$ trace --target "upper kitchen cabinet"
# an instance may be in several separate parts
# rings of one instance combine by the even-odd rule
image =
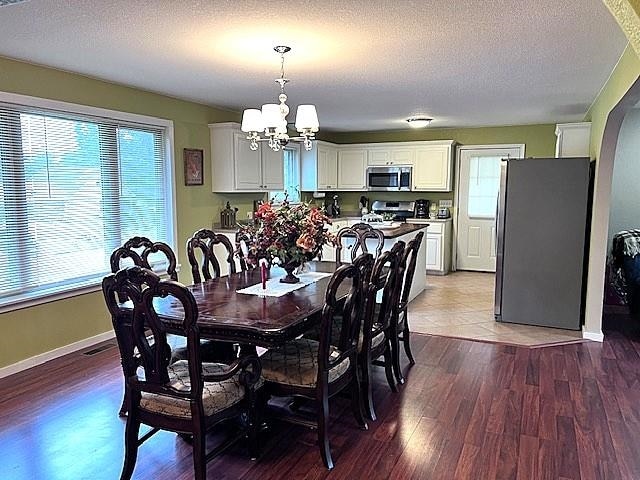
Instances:
[[[374,146],[368,148],[368,158],[367,163],[371,166],[384,166],[413,165],[415,156],[415,148],[403,144],[403,146],[395,146],[386,144],[386,146]]]
[[[341,147],[338,152],[338,190],[366,190],[366,184],[367,150],[364,148]]]
[[[336,145],[321,141],[314,141],[312,150],[308,151],[303,149],[301,155],[301,190],[306,191],[313,191],[334,190],[338,189],[338,150]]]
[[[265,143],[260,143],[258,150],[251,150],[249,141],[240,129],[240,125],[236,123],[230,123],[210,124],[212,160],[212,183],[214,192],[241,192],[275,190],[284,190],[284,172],[283,151],[275,152]]]
[[[413,173],[413,189],[417,191],[452,191],[453,142],[455,142],[447,140],[448,141],[436,141],[422,142],[415,147],[415,157]]]
[[[555,132],[557,137],[555,154],[557,158],[568,157],[590,157],[590,144],[591,122],[574,123],[557,124]]]

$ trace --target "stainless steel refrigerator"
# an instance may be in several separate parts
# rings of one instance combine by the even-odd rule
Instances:
[[[585,256],[588,219],[590,163],[588,158],[504,159],[501,166],[500,193],[498,198],[495,307],[496,321],[577,330],[581,328],[583,312],[585,273]]]

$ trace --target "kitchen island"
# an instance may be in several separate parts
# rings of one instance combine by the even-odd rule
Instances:
[[[411,300],[426,288],[426,273],[425,269],[426,261],[426,240],[428,224],[397,223],[389,227],[380,228],[384,236],[384,242],[383,251],[391,250],[394,244],[400,240],[407,243],[415,237],[419,231],[423,231],[424,236],[418,252],[415,274],[410,292],[409,300]],[[322,250],[322,261],[335,261],[335,246],[324,246]],[[354,243],[345,237],[345,244],[346,248],[343,249],[343,261],[350,262],[350,246]],[[235,241],[235,229],[230,230],[217,228],[215,232],[224,234],[234,243]],[[226,254],[221,244],[214,247],[214,252],[218,258],[225,258]],[[367,245],[369,252],[375,253],[375,248],[378,241],[374,239],[367,239]],[[228,275],[228,265],[224,262],[220,262],[221,274]],[[348,225],[336,222],[332,229],[333,233],[337,233],[337,230]],[[236,268],[239,272],[240,266],[236,259]],[[358,223],[354,218],[353,223]]]

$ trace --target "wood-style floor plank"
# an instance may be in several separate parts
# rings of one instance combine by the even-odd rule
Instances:
[[[254,463],[247,458],[245,445],[239,443],[208,464],[208,478],[256,480],[331,479],[522,479],[640,479],[640,337],[613,332],[600,344],[591,342],[533,349],[414,334],[412,339],[416,365],[409,370],[405,356],[402,360],[406,382],[397,394],[390,392],[382,369],[374,368],[374,399],[379,421],[369,423],[369,431],[358,430],[346,398],[331,399],[330,436],[336,468],[329,473],[321,463],[314,430],[275,422],[262,438],[262,456]],[[116,415],[122,398],[123,381],[116,344],[90,357],[77,352],[0,380],[0,478],[16,480],[118,479],[123,458],[124,421]],[[134,479],[192,479],[193,473],[191,446],[172,433],[162,432],[141,446]],[[223,436],[223,430],[209,439],[212,446]]]

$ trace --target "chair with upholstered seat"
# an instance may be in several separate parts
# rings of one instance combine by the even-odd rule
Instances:
[[[149,238],[141,236],[135,236],[128,240],[120,247],[114,250],[110,257],[110,265],[112,273],[115,273],[124,267],[133,265],[149,269],[151,269],[153,264],[166,265],[166,274],[174,281],[178,281],[176,255],[168,244],[161,242],[153,242]],[[125,391],[122,404],[119,413],[120,416],[126,416],[127,391],[125,386]],[[174,347],[181,341],[172,336],[170,342]],[[125,301],[124,296],[119,300]]]
[[[222,245],[225,250],[225,257],[223,261],[227,263],[230,273],[236,273],[236,265],[234,257],[235,250],[230,240],[224,234],[217,234],[213,231],[208,229],[200,229],[194,233],[192,237],[188,239],[186,244],[188,260],[190,264],[194,283],[200,283],[204,280],[208,280],[212,278],[219,278],[221,274],[220,262],[216,256],[214,249],[216,245]],[[201,254],[201,262],[199,263],[196,253],[199,250]]]
[[[363,337],[361,347],[359,351],[359,364],[361,371],[361,381],[366,413],[371,420],[375,420],[376,416],[373,401],[371,380],[372,374],[371,369],[372,365],[379,365],[384,366],[387,380],[390,388],[394,393],[398,391],[393,366],[393,359],[398,347],[397,332],[397,326],[394,301],[398,301],[395,292],[401,256],[405,246],[404,242],[398,240],[390,251],[383,252],[376,260],[373,266],[365,292],[365,310],[363,322]],[[378,361],[379,357],[383,357],[384,361]]]
[[[343,263],[343,251],[346,247],[350,252],[351,263],[362,253],[369,253],[369,248],[367,244],[367,239],[370,239],[375,245],[375,258],[381,254],[384,244],[384,235],[382,231],[372,228],[371,225],[364,223],[358,223],[352,226],[340,229],[336,235],[336,246],[335,250],[336,258],[336,263],[339,265]],[[347,239],[353,239],[353,242],[346,242]]]
[[[413,239],[408,242],[402,255],[400,263],[398,286],[396,290],[396,294],[399,298],[396,314],[397,324],[398,342],[402,342],[404,349],[409,361],[409,365],[413,366],[415,362],[411,349],[410,340],[410,333],[408,317],[408,308],[409,296],[415,273],[417,256],[424,237],[424,232],[419,232]],[[401,371],[399,360],[399,348],[395,350],[394,369],[398,383],[404,383],[404,379]]]
[[[263,376],[266,382],[265,388],[268,395],[294,397],[316,401],[317,417],[314,422],[300,422],[306,425],[317,427],[319,447],[325,467],[331,469],[333,465],[328,436],[329,408],[329,398],[348,388],[351,388],[351,402],[353,413],[360,427],[366,430],[367,426],[362,410],[357,363],[357,343],[360,330],[362,305],[360,271],[355,265],[343,265],[337,269],[330,281],[325,294],[325,304],[322,311],[319,341],[303,338],[288,342],[280,348],[268,350],[261,358]],[[336,344],[331,343],[332,322],[339,308],[342,313],[341,331]],[[345,290],[345,284],[350,286],[343,305],[337,292]]]
[[[199,351],[199,331],[197,327],[198,310],[194,297],[183,285],[171,280],[163,280],[150,270],[139,267],[128,267],[106,277],[102,284],[103,294],[111,316],[121,357],[122,366],[127,387],[127,419],[125,437],[125,458],[121,479],[130,479],[135,466],[139,446],[160,429],[192,436],[195,479],[206,479],[206,462],[228,445],[223,445],[205,454],[205,434],[222,420],[246,414],[252,456],[257,456],[257,421],[255,404],[256,388],[261,385],[259,360],[256,355],[239,358],[231,365],[201,363]],[[155,311],[156,302],[163,301],[179,302],[184,312],[181,327],[172,327],[186,337],[188,359],[171,364],[167,349],[166,327]],[[139,438],[140,424],[150,425],[151,430]],[[232,440],[236,440],[248,433],[243,431]],[[119,302],[122,296],[128,299],[125,303]]]

